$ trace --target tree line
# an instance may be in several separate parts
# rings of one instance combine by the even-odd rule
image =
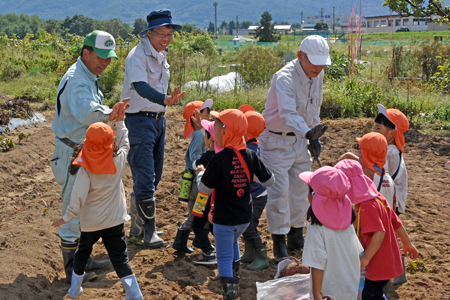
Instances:
[[[130,34],[136,35],[147,28],[147,23],[145,19],[141,18],[137,18],[132,25],[127,23],[123,23],[120,19],[116,18],[108,20],[98,20],[79,14],[61,20],[51,19],[45,21],[35,14],[33,15],[10,13],[0,15],[0,36],[6,35],[10,37],[15,34],[21,38],[25,37],[27,33],[32,34],[36,34],[41,27],[51,34],[55,33],[63,37],[68,33],[83,36],[95,30],[101,30],[111,33],[115,38],[120,37],[125,38]],[[251,25],[261,25],[258,22],[254,23],[250,20],[238,21],[232,20],[228,22],[222,21],[217,29],[227,33],[231,35],[233,30],[237,28],[242,29],[246,29]],[[198,30],[195,24],[184,23],[181,30],[190,33]],[[214,34],[214,23],[209,21],[208,31]],[[277,23],[276,21],[271,24],[288,24],[288,22],[283,22]],[[292,24],[294,28],[299,27],[301,24]]]

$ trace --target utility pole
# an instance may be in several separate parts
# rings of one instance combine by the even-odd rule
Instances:
[[[335,8],[333,5],[333,33],[335,30]]]
[[[301,29],[304,29],[302,28],[303,20],[303,11],[301,11],[301,20],[300,25],[301,23]]]
[[[321,22],[323,22],[323,16],[324,8],[321,8]]]
[[[213,2],[213,6],[215,7],[215,39],[217,40],[218,37],[217,32],[217,10],[218,2]]]
[[[236,17],[236,37],[238,37],[239,26],[238,17],[237,15]]]

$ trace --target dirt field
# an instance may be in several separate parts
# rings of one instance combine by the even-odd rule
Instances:
[[[29,139],[9,152],[0,154],[0,299],[66,299],[69,285],[63,282],[64,273],[57,229],[50,226],[51,222],[59,218],[61,214],[60,186],[55,182],[49,163],[55,146],[54,136],[50,130],[53,111],[45,111],[46,122],[19,130],[30,134]],[[405,159],[409,175],[409,196],[407,206],[407,215],[401,217],[412,240],[420,252],[420,258],[427,258],[426,265],[433,269],[432,273],[408,274],[409,282],[391,288],[388,299],[450,299],[450,242],[447,237],[450,223],[449,171],[444,169],[444,163],[448,161],[450,154],[450,134],[430,136],[412,128],[406,135]],[[177,228],[187,214],[186,205],[177,200],[188,142],[182,139],[184,125],[180,111],[168,112],[167,144],[163,178],[156,195],[157,199],[157,227],[167,233],[162,236],[167,244],[167,248],[152,250],[133,245],[128,248],[131,265],[146,299],[221,299],[216,266],[196,266],[191,263],[191,258],[200,253],[199,249],[192,255],[180,255],[171,248]],[[327,122],[331,127],[322,140],[323,146],[322,163],[333,165],[339,155],[355,147],[355,138],[372,129],[370,120],[341,120]],[[79,299],[123,299],[125,295],[122,285],[113,269],[99,272],[97,281],[84,284],[84,292]],[[276,263],[271,259],[269,268],[254,272],[246,270],[244,265],[241,272],[240,299],[247,300],[256,299],[256,281],[262,282],[272,279],[276,272]],[[268,241],[269,257],[272,258],[272,246],[264,214],[260,226],[263,240]],[[102,243],[97,243],[93,253],[96,259],[106,259],[107,255]],[[127,195],[132,191],[131,173],[128,166],[123,178]],[[10,134],[4,134],[18,142],[18,130]],[[192,233],[188,244],[192,244]],[[49,205],[46,211],[44,201]]]

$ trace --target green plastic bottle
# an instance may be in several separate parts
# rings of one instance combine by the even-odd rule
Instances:
[[[186,202],[188,202],[191,189],[192,189],[192,184],[194,176],[194,171],[187,168],[186,167],[183,174],[181,187],[180,192],[178,199],[178,200]]]

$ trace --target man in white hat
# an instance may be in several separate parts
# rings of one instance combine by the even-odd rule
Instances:
[[[321,147],[319,139],[325,132],[328,126],[320,122],[319,113],[323,99],[322,90],[324,74],[323,70],[325,66],[331,64],[328,45],[324,37],[313,35],[304,39],[297,54],[297,58],[274,74],[263,114],[266,124],[265,130],[259,138],[261,150],[261,159],[272,172],[276,179],[275,185],[268,188],[268,201],[266,207],[266,212],[269,231],[272,235],[274,256],[277,263],[289,255],[289,251],[303,248],[304,241],[303,234],[303,228],[306,224],[306,215],[309,205],[307,197],[308,193],[308,186],[298,179],[298,174],[311,169],[312,161],[308,145],[316,158],[320,155]]]
[[[85,140],[87,130],[90,125],[97,122],[112,120],[116,118],[119,107],[126,105],[128,99],[122,100],[111,109],[103,103],[103,95],[98,86],[98,80],[100,76],[110,63],[112,58],[116,58],[114,37],[107,32],[95,30],[87,35],[84,40],[80,55],[77,60],[67,71],[60,82],[57,93],[56,108],[51,130],[55,135],[56,144],[53,156],[50,162],[56,182],[61,185],[62,215],[64,215],[69,204],[73,187],[76,177],[76,172],[68,172],[71,164],[71,158],[78,148]],[[66,282],[70,284],[72,275],[74,254],[77,248],[80,235],[79,219],[77,218],[61,226],[59,232],[66,276]],[[89,270],[110,268],[110,261],[97,262],[90,258],[86,270],[84,281],[90,281],[97,277],[95,273]]]

